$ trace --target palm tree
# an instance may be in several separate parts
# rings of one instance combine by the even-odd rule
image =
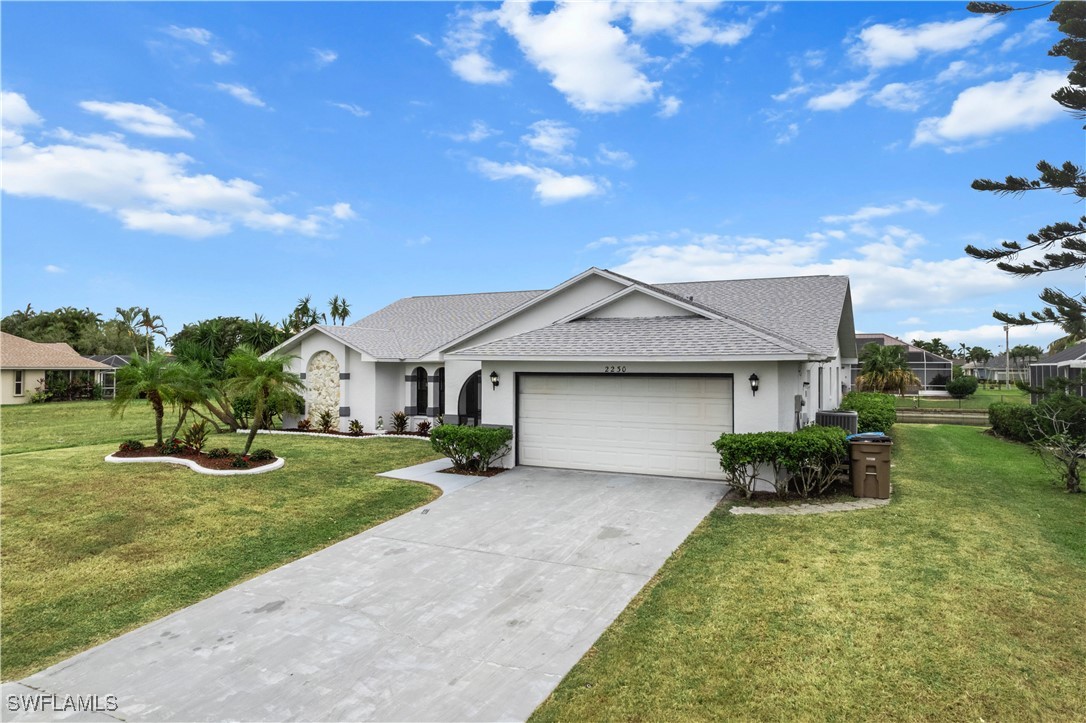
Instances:
[[[128,405],[143,395],[149,400],[155,415],[156,443],[161,446],[163,442],[162,428],[164,413],[164,404],[173,397],[177,375],[177,366],[171,362],[165,354],[156,352],[145,360],[135,353],[131,356],[129,364],[116,370],[116,386],[115,397],[111,405],[113,414],[123,414]]]
[[[253,417],[243,454],[248,454],[264,417],[264,412],[271,395],[291,392],[298,392],[304,389],[304,384],[298,376],[285,368],[294,357],[283,354],[270,354],[262,358],[258,352],[250,346],[242,345],[237,348],[226,361],[229,388],[238,396],[247,396],[253,398]]]
[[[205,367],[198,363],[193,362],[175,363],[175,373],[171,383],[169,401],[179,406],[179,419],[170,437],[176,437],[185,422],[188,412],[197,405],[201,404],[205,405],[214,397],[216,392],[210,375]]]
[[[346,319],[350,317],[350,307],[349,302],[344,298],[340,298],[340,313],[341,325],[345,324]]]
[[[127,309],[116,307],[116,312],[120,322],[124,325],[126,332],[132,343],[132,354],[138,353],[138,347],[135,340],[141,335],[139,329],[139,318],[142,311],[142,307],[134,306]]]
[[[157,334],[163,337],[164,341],[167,339],[166,328],[160,315],[152,315],[147,307],[140,309],[140,315],[138,326],[144,330],[147,359],[150,359],[151,351],[151,339],[153,334]]]
[[[259,314],[255,314],[251,321],[244,322],[241,332],[240,343],[247,344],[262,353],[275,347],[282,341],[283,334]]]
[[[345,298],[341,298],[338,294],[332,297],[329,301],[329,313],[334,323],[338,320],[341,326],[350,315],[350,309],[349,304]]]
[[[910,370],[905,346],[884,346],[874,343],[867,343],[860,352],[861,375],[857,377],[857,385],[862,389],[881,392],[889,392],[896,391],[903,394],[907,386],[921,384],[920,379]]]

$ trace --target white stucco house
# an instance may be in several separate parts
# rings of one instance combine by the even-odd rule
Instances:
[[[813,419],[815,410],[837,407],[857,352],[848,277],[824,276],[649,284],[606,270],[592,268],[548,290],[404,298],[348,326],[319,325],[308,328],[272,350],[295,356],[291,368],[305,378],[308,415],[331,409],[339,416],[341,429],[356,418],[372,431],[379,416],[387,423],[393,411],[404,409],[414,422],[442,417],[445,423],[507,426],[514,433],[512,464],[720,479],[719,460],[710,444],[724,432],[793,430]]]

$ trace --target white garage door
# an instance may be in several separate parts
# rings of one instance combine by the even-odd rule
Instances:
[[[658,475],[722,479],[718,456],[710,444],[723,433],[732,431],[732,378],[726,377],[639,376],[617,374],[573,376],[527,375],[521,377],[517,429],[518,463],[526,465]]]

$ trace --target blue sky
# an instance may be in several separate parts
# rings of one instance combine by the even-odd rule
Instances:
[[[1000,19],[972,16],[961,3],[794,3],[777,4],[115,3],[4,3],[2,32],[3,148],[3,314],[22,307],[88,306],[109,316],[117,306],[149,306],[175,332],[185,323],[218,315],[282,317],[307,293],[320,303],[337,293],[350,300],[354,320],[403,296],[551,287],[590,266],[610,268],[650,282],[831,273],[851,276],[859,330],[999,347],[1004,336],[990,311],[1037,308],[1036,293],[1046,284],[1081,292],[1080,272],[1019,281],[963,256],[965,244],[994,245],[1080,213],[1069,199],[1052,194],[1000,199],[968,188],[973,178],[1031,174],[1037,161],[1083,160],[1082,127],[1047,96],[1066,79],[1067,62],[1045,54],[1059,36],[1043,9]],[[1012,330],[1012,343],[1046,343],[1059,334],[1039,328]]]

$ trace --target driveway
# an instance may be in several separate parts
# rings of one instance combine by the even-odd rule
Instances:
[[[361,534],[244,583],[3,688],[5,721],[24,717],[11,714],[9,695],[55,694],[58,706],[66,695],[115,695],[119,708],[100,720],[276,720],[489,721],[526,719],[723,495],[723,485],[702,481],[520,467],[472,485]]]

